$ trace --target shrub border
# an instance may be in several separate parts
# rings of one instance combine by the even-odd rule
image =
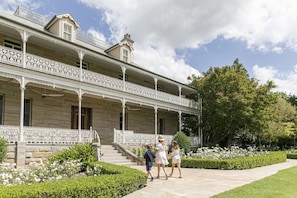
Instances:
[[[236,169],[240,170],[243,169],[249,169],[273,164],[282,162],[286,162],[287,156],[285,152],[271,152],[267,155],[259,156],[255,156],[240,158],[229,159],[223,160],[205,159],[189,158],[182,158],[181,167],[186,168],[196,168],[215,169],[227,169],[225,170]]]
[[[122,197],[146,186],[147,182],[147,175],[142,171],[135,169],[127,167],[101,162],[95,162],[102,166],[102,175],[98,176],[90,177],[86,177],[71,179],[65,179],[33,184],[29,185],[5,186],[0,187],[0,192],[1,198],[15,198],[20,197],[24,198],[47,197],[80,198],[103,197]]]

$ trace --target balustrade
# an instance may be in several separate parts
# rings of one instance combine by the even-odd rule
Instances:
[[[53,128],[33,127],[24,127],[24,141],[28,144],[60,144],[71,145],[77,143],[78,139],[78,130],[72,129]],[[18,141],[19,131],[19,126],[2,125],[4,126],[0,126],[0,137],[4,138],[10,143],[14,143]],[[82,143],[92,142],[96,139],[100,143],[100,139],[98,133],[92,130],[81,130],[81,137]]]
[[[66,64],[48,59],[27,53],[26,62],[26,68],[44,73],[50,74],[61,77],[75,80],[80,81],[80,69],[76,67]],[[197,108],[196,102],[183,98],[180,102],[180,97],[174,95],[159,91],[157,93],[157,97],[155,90],[142,86],[128,82],[125,82],[125,92],[149,98],[156,99],[170,103],[184,106],[193,108]],[[101,74],[87,70],[83,70],[82,79],[86,82],[96,85],[120,91],[123,91],[123,84],[122,80],[114,78]],[[9,48],[0,45],[0,62],[7,63],[20,67],[22,66],[22,54],[20,51]]]
[[[134,133],[133,131],[129,131],[125,130],[123,135],[123,131],[121,130],[114,129],[114,143],[121,145],[125,145],[129,147],[136,148],[140,147],[144,145],[151,144],[155,144],[156,140],[156,138],[155,134],[150,134]],[[196,147],[201,146],[200,143],[201,141],[199,137],[188,137],[190,141],[191,145],[191,147]],[[174,135],[162,135],[164,138],[167,144],[170,145],[174,137]]]

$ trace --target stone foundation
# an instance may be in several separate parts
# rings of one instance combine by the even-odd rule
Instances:
[[[26,168],[35,163],[42,164],[46,163],[48,162],[48,158],[53,154],[59,151],[61,151],[70,147],[74,145],[58,145],[50,144],[52,145],[40,144],[27,144],[24,142],[18,142],[15,144],[9,144],[8,149],[7,158],[4,163],[9,164],[9,166],[13,167],[22,168]],[[100,161],[101,153],[101,145],[98,143],[94,143],[93,146],[96,147],[95,152],[95,156],[98,161]]]

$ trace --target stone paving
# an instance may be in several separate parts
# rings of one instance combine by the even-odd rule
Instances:
[[[157,198],[161,197],[178,198],[206,198],[237,187],[244,185],[263,178],[272,175],[276,173],[280,170],[289,168],[297,165],[297,160],[291,160],[289,159],[285,162],[276,164],[252,169],[242,170],[223,170],[201,169],[196,169],[182,168],[182,179],[178,178],[178,171],[176,167],[173,176],[166,180],[162,170],[160,175],[160,179],[155,179],[151,183],[148,179],[148,184],[147,186],[124,197],[125,198]],[[134,166],[134,168],[145,171],[145,166]],[[155,177],[157,174],[157,167],[153,167],[152,173]],[[171,168],[167,166],[166,170],[169,175]]]

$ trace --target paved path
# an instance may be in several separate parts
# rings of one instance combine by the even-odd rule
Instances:
[[[178,178],[178,171],[176,167],[175,170],[174,175],[167,180],[166,181],[162,171],[160,179],[155,179],[151,183],[148,179],[148,184],[147,186],[124,197],[125,198],[159,198],[163,197],[176,198],[206,198],[234,188],[240,186],[244,185],[263,178],[272,175],[276,173],[280,170],[289,168],[297,165],[297,160],[291,160],[289,159],[285,162],[276,164],[252,169],[244,170],[223,170],[201,169],[194,169],[182,168],[182,179]],[[136,166],[132,168],[134,168],[145,171],[145,166]],[[152,175],[156,176],[157,168],[153,167]],[[167,167],[166,170],[169,175],[171,168]]]

